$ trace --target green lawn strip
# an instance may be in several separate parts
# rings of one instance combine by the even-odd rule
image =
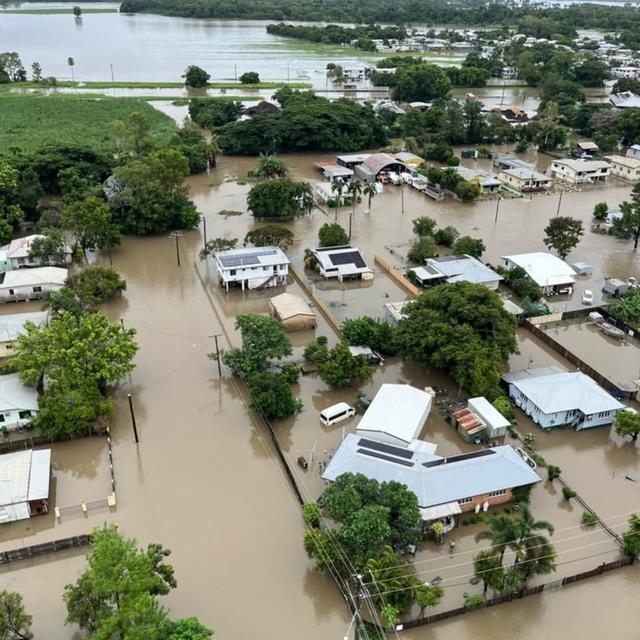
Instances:
[[[54,96],[3,94],[0,100],[0,149],[20,148],[27,152],[49,144],[65,144],[89,147],[99,151],[109,149],[112,145],[108,125],[111,121],[124,119],[134,112],[142,113],[150,124],[151,136],[155,142],[166,143],[177,129],[172,119],[154,108],[143,98],[119,98],[64,96]]]

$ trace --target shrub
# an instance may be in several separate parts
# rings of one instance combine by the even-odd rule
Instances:
[[[581,523],[588,526],[593,526],[597,524],[599,520],[598,516],[594,513],[586,511],[581,515]]]
[[[529,457],[535,462],[537,466],[541,467],[545,467],[546,465],[546,461],[542,455],[537,452],[533,451],[529,453]]]
[[[294,363],[284,363],[281,368],[281,373],[285,378],[289,384],[297,384],[299,377],[300,373],[300,369],[298,365]]]
[[[319,528],[321,521],[321,511],[319,506],[315,503],[308,503],[303,505],[303,516],[306,523],[309,527],[314,528]]]
[[[500,395],[494,399],[492,403],[493,407],[502,414],[505,418],[511,422],[515,422],[515,414],[511,403],[508,397],[504,395]]]
[[[120,296],[126,288],[126,282],[115,270],[109,267],[93,266],[88,266],[80,271],[68,277],[65,285],[74,291],[80,301],[87,306],[93,306],[101,303],[107,300]]]
[[[448,226],[441,229],[438,229],[433,236],[436,243],[440,245],[448,247],[452,247],[456,240],[459,236],[459,233],[455,227],[451,226]]]
[[[535,441],[535,434],[531,433],[526,433],[523,438],[523,442],[527,445],[532,445]]]
[[[320,247],[332,247],[349,244],[349,236],[341,225],[337,223],[324,223],[318,233]]]
[[[548,465],[547,469],[548,477],[548,481],[552,481],[560,477],[561,475],[561,469],[559,466],[555,465]]]
[[[514,488],[512,493],[515,503],[528,503],[530,499],[530,493],[534,485],[532,484]]]
[[[569,487],[567,486],[563,486],[562,488],[562,492],[564,499],[568,501],[569,500],[577,495],[575,491]]]
[[[408,253],[408,257],[411,262],[421,265],[425,263],[428,258],[431,258],[437,255],[437,246],[433,237],[429,236],[421,236],[413,242]]]
[[[479,608],[484,606],[485,602],[484,596],[480,595],[466,595],[464,602],[464,606],[467,611],[471,611]]]
[[[608,211],[608,206],[606,202],[600,202],[595,205],[593,213],[593,217],[598,220],[603,220],[607,217]]]

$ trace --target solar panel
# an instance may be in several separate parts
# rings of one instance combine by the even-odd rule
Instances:
[[[332,254],[329,256],[332,264],[336,265],[340,265],[353,264],[358,268],[362,268],[367,267],[362,257],[358,251],[350,251],[352,252],[347,252]]]
[[[275,249],[268,249],[270,250],[265,250],[233,255],[219,255],[218,257],[224,267],[235,267],[255,264],[259,264],[258,257],[275,255],[276,253]]]
[[[372,451],[363,449],[358,449],[357,452],[358,453],[372,457],[381,459],[408,467],[414,466],[414,463],[409,461],[396,458]]]
[[[495,454],[495,451],[491,449],[484,449],[479,451],[453,456],[446,458],[446,462],[448,463],[466,460],[476,458],[482,457]]]
[[[394,455],[402,458],[409,459],[413,458],[413,451],[407,450],[383,443],[378,442],[363,438],[359,440],[358,445],[371,449]]]
[[[438,459],[433,461],[425,462],[424,461],[423,466],[427,468],[438,466],[445,463],[445,459]]]

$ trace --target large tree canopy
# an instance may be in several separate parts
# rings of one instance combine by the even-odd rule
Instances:
[[[406,306],[402,312],[407,316],[399,323],[397,337],[401,352],[426,366],[440,368],[446,371],[467,391],[475,395],[491,394],[497,388],[504,363],[517,348],[515,337],[516,319],[504,309],[501,298],[483,285],[462,282],[437,286],[421,295],[418,300]]]

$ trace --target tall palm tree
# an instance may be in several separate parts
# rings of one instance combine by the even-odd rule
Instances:
[[[337,196],[334,198],[335,202],[335,219],[337,222],[337,210],[340,205],[344,184],[341,179],[337,179],[331,183],[331,191]]]
[[[475,537],[476,541],[485,540],[489,540],[494,551],[499,553],[500,566],[501,565],[506,549],[510,547],[519,537],[519,531],[513,518],[506,514],[502,513],[497,513],[490,516],[487,521],[488,529],[479,533]]]
[[[367,196],[368,202],[367,213],[370,213],[372,200],[377,194],[376,183],[366,182],[362,190],[363,195]]]

